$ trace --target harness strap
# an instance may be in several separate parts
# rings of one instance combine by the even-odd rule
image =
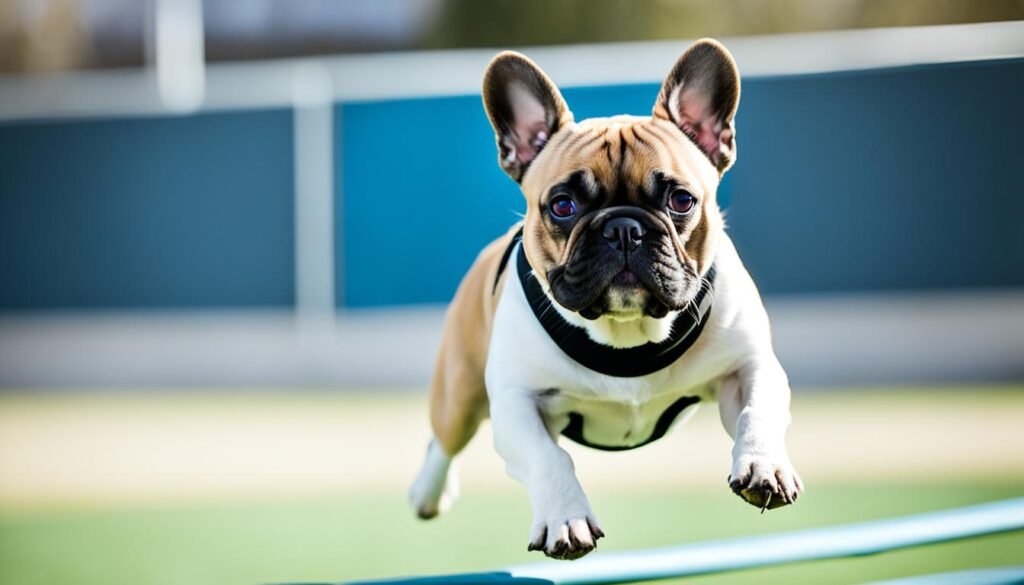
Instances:
[[[523,233],[523,228],[521,225],[504,251],[499,263],[498,269],[494,281],[492,288],[492,295],[496,294],[498,285],[502,275],[507,267],[507,265],[514,250],[517,244],[521,241]]]
[[[534,277],[523,248],[519,244],[517,256],[517,272],[526,297],[535,316],[558,347],[575,361],[589,369],[614,377],[639,377],[664,369],[679,359],[698,339],[710,315],[713,295],[711,287],[715,277],[715,266],[708,271],[700,291],[692,303],[693,310],[683,310],[676,315],[669,338],[659,343],[650,343],[630,348],[615,348],[593,341],[584,329],[570,324],[552,306],[539,281]]]
[[[583,435],[583,427],[584,419],[582,415],[576,412],[569,413],[569,423],[562,431],[562,435],[579,444],[599,450],[610,451],[623,451],[642,447],[663,437],[667,432],[677,417],[688,407],[700,402],[700,398],[693,396],[683,396],[667,408],[659,418],[650,436],[645,440],[638,444],[626,446],[616,446],[600,445],[588,442]]]

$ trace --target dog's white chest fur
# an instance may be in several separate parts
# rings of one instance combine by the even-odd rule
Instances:
[[[572,414],[583,418],[583,437],[591,444],[612,447],[629,447],[647,442],[667,410],[682,397],[696,397],[703,401],[714,400],[721,377],[731,371],[736,361],[748,354],[753,340],[749,338],[749,328],[731,326],[747,313],[742,307],[750,307],[755,315],[764,314],[755,291],[730,242],[724,237],[716,262],[719,274],[714,294],[714,305],[705,328],[697,342],[675,363],[660,371],[637,377],[616,377],[598,373],[577,363],[560,350],[535,317],[515,273],[505,279],[503,294],[495,315],[486,378],[488,389],[510,388],[534,394],[536,405],[551,433],[560,433],[569,423]],[[697,409],[693,404],[670,422],[677,425]]]

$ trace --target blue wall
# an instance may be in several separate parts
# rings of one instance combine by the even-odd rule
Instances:
[[[348,307],[448,301],[461,277],[483,245],[505,231],[525,208],[517,187],[498,167],[492,134],[478,96],[444,98],[339,105],[335,119],[343,147],[338,154],[343,176],[341,187],[342,203],[334,208],[345,220],[336,238],[336,258],[341,258],[337,289]]]
[[[1024,133],[1024,60],[1015,60],[752,80],[745,85],[738,122],[739,163],[730,177],[734,196],[729,222],[738,246],[760,287],[769,292],[802,292],[1024,286],[1024,177],[1021,173],[1024,156],[1019,137]]]
[[[0,309],[286,306],[294,303],[294,233],[291,111],[275,111],[206,114],[186,117],[132,118],[97,121],[33,122],[0,126]]]
[[[1024,59],[844,73],[746,79],[737,123],[739,159],[723,186],[731,233],[764,292],[775,293],[1024,286],[1024,187],[1020,171],[1024,156],[1016,138],[1024,133]],[[0,310],[65,308],[279,306],[293,305],[294,249],[292,120],[289,111],[250,111],[177,117],[0,124]],[[524,206],[516,186],[498,169],[492,133],[477,96],[450,97],[339,104],[336,108],[339,296],[350,307],[447,301],[478,250],[512,223]],[[648,114],[657,84],[569,89],[565,94],[578,119],[622,113]]]

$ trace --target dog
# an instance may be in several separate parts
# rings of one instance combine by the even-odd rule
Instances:
[[[459,492],[451,464],[487,416],[492,422],[495,448],[505,462],[509,475],[525,485],[534,512],[527,548],[557,559],[576,559],[592,551],[604,532],[575,474],[572,457],[557,444],[560,436],[597,449],[626,450],[655,441],[693,413],[699,403],[717,400],[723,425],[734,441],[728,484],[737,495],[762,511],[796,502],[804,487],[787,454],[785,434],[790,422],[788,379],[772,348],[768,318],[757,290],[726,232],[715,194],[720,180],[736,159],[735,117],[740,95],[739,71],[730,53],[716,41],[705,38],[684,51],[665,79],[649,117],[621,116],[576,121],[556,86],[534,62],[515,52],[499,53],[484,75],[482,98],[496,135],[500,167],[521,186],[528,208],[522,221],[483,250],[463,280],[448,310],[429,402],[434,437],[408,498],[419,517],[432,518],[449,508]]]

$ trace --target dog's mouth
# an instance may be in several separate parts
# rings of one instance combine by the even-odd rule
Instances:
[[[661,270],[655,270],[656,264],[643,262],[637,257],[635,267],[623,259],[622,266],[597,266],[590,270],[575,270],[559,266],[547,273],[553,299],[567,309],[577,312],[586,319],[594,320],[606,315],[618,320],[628,320],[645,316],[662,319],[671,312],[683,309],[692,299],[690,279],[685,276],[685,271],[667,271],[662,264]]]
[[[660,319],[675,311],[684,309],[696,294],[700,280],[679,256],[674,234],[675,226],[668,220],[639,208],[605,208],[585,218],[574,227],[565,260],[548,271],[546,276],[553,299],[562,306],[592,320],[607,315],[620,320],[649,316]]]
[[[615,275],[603,293],[598,298],[596,302],[579,314],[591,319],[607,316],[616,321],[631,321],[646,316],[650,316],[658,318],[665,316],[670,310],[668,306],[653,295],[638,275],[627,268]]]
[[[624,289],[632,289],[643,290],[643,285],[638,276],[633,272],[627,268],[617,274],[612,281],[610,285]]]

